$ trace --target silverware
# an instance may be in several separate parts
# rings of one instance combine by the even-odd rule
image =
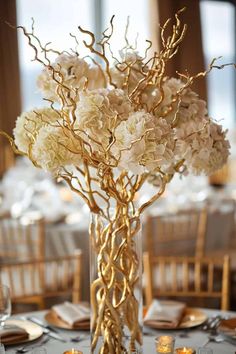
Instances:
[[[58,333],[58,330],[53,327],[53,326],[46,324],[42,321],[36,317],[32,317],[34,316],[30,317],[27,317],[28,321],[29,319],[30,321],[35,323],[44,328],[46,328],[56,333]]]
[[[183,331],[179,333],[178,332],[178,337],[183,338],[188,338],[189,337],[189,333],[188,330],[185,330]]]
[[[74,337],[70,337],[70,341],[75,342],[80,342],[86,339],[88,339],[86,338],[90,336],[89,335],[83,334],[82,335],[78,335]]]
[[[56,333],[50,331],[49,329],[41,327],[43,328],[43,333],[46,334],[52,338],[58,340],[62,342],[67,342],[67,340],[60,335]]]
[[[215,316],[209,317],[205,323],[203,324],[202,329],[205,331],[209,330],[211,325],[221,316],[216,315]]]
[[[214,333],[216,331],[220,324],[223,319],[226,319],[226,317],[218,315],[217,315],[213,317],[210,317],[204,325],[203,324],[202,330],[207,331],[213,332]]]
[[[30,347],[29,344],[17,349],[16,352],[17,353],[25,353],[33,349],[34,348],[40,347],[48,342],[50,339],[49,337],[45,337],[42,341],[39,341],[41,342],[33,346],[31,345]]]

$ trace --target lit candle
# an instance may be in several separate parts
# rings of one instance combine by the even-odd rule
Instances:
[[[159,354],[165,353],[166,354],[173,354],[174,349],[174,345],[175,339],[174,337],[165,335],[166,336],[160,336],[156,338],[155,337],[156,348],[156,352]]]
[[[71,348],[73,349],[64,352],[63,354],[83,354],[83,352],[81,351],[75,350],[77,349]]]
[[[175,350],[175,354],[196,354],[196,352],[193,348],[189,347],[184,347],[180,348],[176,348]]]

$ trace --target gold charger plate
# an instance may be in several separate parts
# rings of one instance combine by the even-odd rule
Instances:
[[[75,326],[72,326],[68,324],[68,323],[64,321],[59,317],[57,315],[54,310],[50,310],[45,316],[45,320],[51,325],[62,329],[75,330],[89,330],[90,328],[90,321],[86,321],[82,322]]]
[[[13,320],[8,320],[5,322],[7,326],[8,325],[16,326],[25,330],[28,334],[29,335],[28,338],[14,341],[13,343],[12,341],[6,342],[5,340],[4,345],[13,345],[17,344],[30,342],[35,340],[39,338],[43,335],[43,330],[40,326],[36,324],[26,320],[22,320],[12,319]]]
[[[196,308],[186,308],[182,319],[178,327],[168,328],[153,324],[152,326],[149,325],[148,327],[152,327],[152,328],[168,330],[184,329],[195,327],[200,325],[204,323],[207,319],[207,315],[202,311]]]

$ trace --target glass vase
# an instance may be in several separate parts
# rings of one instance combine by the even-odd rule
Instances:
[[[113,210],[109,219],[96,214],[91,214],[90,231],[90,274],[91,314],[91,353],[117,354],[130,353],[142,353],[142,251],[141,228],[140,220],[136,217],[132,216],[127,212]]]

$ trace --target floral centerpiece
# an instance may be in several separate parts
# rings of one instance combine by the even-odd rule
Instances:
[[[177,13],[170,37],[165,35],[166,23],[161,30],[162,48],[159,53],[151,53],[151,42],[147,41],[146,55],[141,56],[125,37],[126,45],[121,49],[119,57],[115,57],[111,49],[110,42],[113,31],[113,17],[108,29],[104,32],[100,41],[96,44],[94,34],[79,27],[85,38],[83,44],[92,54],[84,59],[80,57],[78,51],[78,39],[73,34],[76,44],[76,49],[69,52],[58,52],[43,45],[35,35],[33,25],[31,33],[21,26],[35,54],[35,60],[41,63],[43,68],[37,82],[45,100],[49,103],[47,107],[25,112],[17,119],[14,131],[14,139],[9,138],[15,151],[20,154],[28,156],[35,166],[51,171],[55,177],[66,181],[72,190],[80,196],[89,207],[93,215],[90,227],[90,239],[94,257],[91,284],[92,332],[91,353],[119,353],[142,352],[142,337],[139,306],[141,299],[137,289],[141,279],[140,266],[140,254],[137,244],[140,227],[140,216],[146,208],[159,198],[175,173],[210,174],[220,168],[226,161],[229,154],[229,144],[221,127],[208,116],[206,105],[191,88],[192,82],[199,77],[207,75],[207,71],[193,76],[187,74],[178,74],[178,78],[168,78],[165,73],[166,63],[175,55],[186,31],[186,26],[181,24]],[[147,180],[157,186],[157,192],[144,204],[136,206],[135,197]]]

